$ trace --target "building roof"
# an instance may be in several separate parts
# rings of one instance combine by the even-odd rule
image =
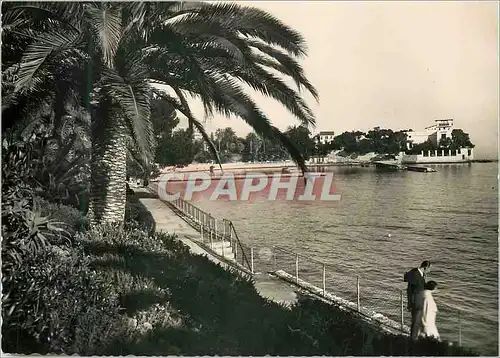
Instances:
[[[336,133],[333,131],[321,131],[320,130],[319,135],[333,135]]]

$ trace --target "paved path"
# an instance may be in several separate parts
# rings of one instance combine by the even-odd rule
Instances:
[[[169,206],[153,196],[146,188],[133,188],[140,201],[152,215],[156,223],[156,232],[164,232],[177,235],[180,241],[187,245],[192,253],[205,256],[210,260],[224,267],[228,267],[228,265],[212,255],[199,246],[196,241],[199,235],[198,231],[196,230],[174,212]],[[276,302],[288,305],[292,304],[297,301],[296,287],[266,273],[254,274],[255,287],[261,296]]]

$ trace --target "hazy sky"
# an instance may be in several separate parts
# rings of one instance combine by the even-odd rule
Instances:
[[[432,123],[434,119],[454,118],[456,126],[469,133],[476,146],[476,156],[496,157],[498,152],[499,71],[498,66],[498,5],[496,1],[397,2],[327,1],[287,2],[256,1],[244,3],[266,10],[303,34],[308,44],[308,56],[302,60],[306,75],[320,92],[320,103],[316,103],[310,96],[305,96],[317,119],[316,128],[311,131],[332,130],[338,133],[354,129],[366,130],[378,126],[394,129],[422,129]],[[299,124],[297,120],[276,102],[255,93],[257,102],[277,127],[284,129],[289,125]],[[249,132],[249,128],[242,120],[216,116],[205,124],[208,130],[229,126],[242,136]],[[204,117],[201,104],[192,103],[194,112],[200,120]]]

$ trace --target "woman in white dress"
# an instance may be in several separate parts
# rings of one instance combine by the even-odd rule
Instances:
[[[430,337],[435,339],[440,340],[439,332],[438,332],[436,324],[436,316],[438,311],[437,306],[433,297],[433,292],[436,292],[437,284],[435,281],[430,281],[425,284],[425,289],[419,293],[417,299],[417,303],[419,310],[417,314],[417,335],[420,337]]]

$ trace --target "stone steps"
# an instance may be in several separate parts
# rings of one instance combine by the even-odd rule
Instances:
[[[210,242],[205,242],[205,246],[206,245],[219,255],[229,259],[235,261],[235,255],[233,251],[232,252],[231,243],[228,241],[214,241],[211,246]]]

